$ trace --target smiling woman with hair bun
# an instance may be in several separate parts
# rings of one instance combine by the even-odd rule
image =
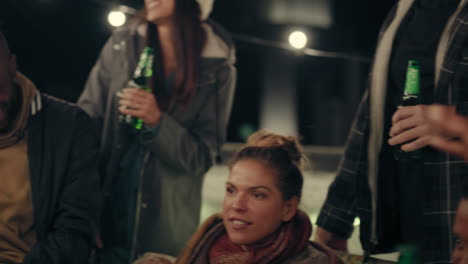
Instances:
[[[247,144],[234,157],[231,163],[229,176],[225,185],[225,194],[222,213],[213,215],[204,222],[192,238],[174,263],[179,264],[217,263],[228,264],[271,264],[275,263],[290,264],[325,264],[342,263],[331,251],[309,240],[312,233],[312,225],[306,213],[298,209],[302,191],[303,176],[299,166],[303,155],[300,146],[296,138],[278,135],[265,131],[259,131],[250,137]],[[156,254],[149,254],[134,264],[167,263],[155,261],[162,259]]]

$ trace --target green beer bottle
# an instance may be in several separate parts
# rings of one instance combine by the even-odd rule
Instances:
[[[400,253],[397,264],[421,264],[421,260],[420,257],[419,252],[416,246],[406,244],[399,246],[399,251]]]
[[[397,107],[399,108],[407,106],[411,106],[420,104],[420,73],[419,62],[415,60],[409,60],[407,69],[406,76],[404,91],[401,104]],[[394,153],[395,159],[399,160],[408,159],[421,159],[421,151],[417,150],[412,152],[406,152],[401,149],[401,145],[397,145]]]
[[[419,62],[415,60],[408,60],[408,66],[406,76],[404,94],[402,98],[402,103],[400,107],[416,105],[420,103],[420,69]]]
[[[152,71],[154,56],[154,49],[149,47],[145,47],[142,52],[140,56],[138,64],[136,68],[132,79],[128,83],[128,87],[133,87],[146,90],[145,91],[151,92],[150,81],[153,74],[153,69]],[[133,129],[140,130],[143,126],[143,121],[139,118],[134,117],[129,115],[122,115],[122,113],[119,117],[120,122],[130,125]]]

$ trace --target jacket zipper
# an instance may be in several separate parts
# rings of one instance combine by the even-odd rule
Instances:
[[[144,173],[144,169],[147,162],[149,158],[149,151],[145,151],[144,159],[141,167],[139,173],[139,179],[137,196],[136,203],[136,209],[134,223],[133,233],[129,263],[130,264],[132,263],[136,256],[136,247],[138,235],[138,232],[140,224],[141,205],[142,199],[143,177]]]

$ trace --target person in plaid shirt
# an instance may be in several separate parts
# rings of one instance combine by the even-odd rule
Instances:
[[[467,167],[465,162],[447,153],[436,150],[429,146],[435,132],[427,122],[426,113],[429,105],[436,103],[447,110],[468,115],[468,47],[465,48],[468,35],[468,8],[466,0],[400,0],[390,12],[381,30],[370,77],[370,84],[361,101],[346,146],[345,153],[317,221],[318,229],[314,239],[335,249],[347,250],[346,240],[351,236],[355,216],[360,218],[360,240],[366,255],[397,251],[399,244],[412,244],[417,246],[425,263],[450,263],[450,256],[456,240],[452,232],[455,211],[460,197],[461,182]],[[421,105],[398,108],[402,97],[407,64],[409,60],[418,60],[421,66]],[[393,154],[401,143],[404,151],[420,150],[421,158],[417,160],[396,160]]]
[[[464,116],[446,110],[446,108],[439,105],[434,105],[429,108],[428,116],[431,126],[440,131],[438,135],[432,138],[430,143],[432,147],[445,151],[462,158],[466,161],[468,161],[468,118]],[[468,200],[468,191],[466,197]]]

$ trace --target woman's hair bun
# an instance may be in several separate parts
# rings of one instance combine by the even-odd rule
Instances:
[[[245,147],[238,151],[234,156],[230,166],[231,170],[237,162],[244,160],[252,160],[262,162],[265,167],[274,171],[277,178],[277,183],[284,199],[287,200],[294,196],[300,198],[302,193],[303,177],[301,170],[301,165],[304,156],[302,151],[302,147],[295,137],[279,135],[265,130],[260,130],[249,137]]]
[[[259,130],[251,135],[248,139],[245,147],[255,147],[276,148],[280,148],[287,152],[291,160],[299,166],[300,166],[302,161],[303,155],[302,147],[296,137],[279,135],[266,130]]]

